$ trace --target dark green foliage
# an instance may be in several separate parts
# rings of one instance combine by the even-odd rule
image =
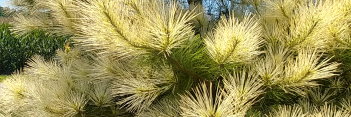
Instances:
[[[0,7],[0,17],[1,17],[5,16],[5,12],[3,7]]]
[[[28,34],[21,36],[16,36],[12,34],[11,33],[10,29],[10,25],[6,24],[1,24],[0,27],[0,74],[9,74],[17,70],[19,70],[25,66],[25,62],[30,59],[33,55],[40,55],[47,59],[49,59],[55,55],[57,49],[61,49],[65,46],[64,45],[68,39],[68,37],[65,37],[51,36],[42,31],[34,31]]]
[[[193,38],[185,42],[186,43],[184,47],[174,50],[176,51],[172,54],[171,58],[174,58],[177,63],[181,66],[188,71],[194,72],[192,73],[188,73],[187,75],[196,79],[207,80],[211,80],[214,76],[212,75],[219,71],[219,67],[213,65],[215,65],[215,64],[206,53],[205,46],[203,45],[203,41],[200,37],[200,35],[198,35]]]
[[[331,55],[335,56],[333,58],[333,59],[338,62],[343,63],[340,67],[340,68],[342,71],[342,72],[341,76],[346,77],[350,76],[351,74],[351,49],[337,49],[333,51],[332,50]]]
[[[85,114],[82,114],[82,116],[89,117],[110,117],[114,116],[123,117],[131,117],[132,115],[131,113],[127,113],[122,111],[117,108],[120,108],[115,105],[107,107],[98,107],[91,105],[89,105],[85,108],[87,108]]]

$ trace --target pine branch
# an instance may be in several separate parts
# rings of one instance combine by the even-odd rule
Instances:
[[[199,75],[192,71],[187,69],[181,65],[179,61],[178,61],[172,57],[170,55],[166,54],[166,58],[172,66],[176,68],[176,69],[181,71],[182,72],[192,77],[193,79],[194,77],[194,80],[198,82],[206,79],[203,78]]]

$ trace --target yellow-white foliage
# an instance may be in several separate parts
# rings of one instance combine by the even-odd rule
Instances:
[[[331,59],[321,59],[322,56],[317,53],[316,51],[306,50],[307,51],[303,51],[299,52],[295,59],[291,61],[288,61],[285,70],[285,77],[282,81],[284,85],[285,83],[289,86],[295,87],[304,86],[309,86],[318,85],[313,81],[319,79],[329,78],[333,76],[336,76],[337,68],[339,64],[334,62],[330,63],[329,60]]]
[[[113,98],[111,93],[110,84],[107,82],[100,82],[93,84],[93,86],[92,90],[89,94],[90,99],[94,104],[95,105],[101,107],[103,107],[110,106],[110,105],[112,102]]]
[[[26,11],[15,17],[12,24],[14,24],[13,31],[17,34],[23,35],[34,30],[39,29],[47,31],[52,34],[65,35],[72,35],[76,33],[75,28],[77,19],[79,18],[78,14],[78,10],[75,4],[74,5],[75,0],[13,0],[14,4],[26,8]]]
[[[267,44],[273,44],[268,46],[270,47],[273,46],[274,48],[274,44],[280,44],[276,46],[285,45],[286,45],[285,43],[281,43],[283,38],[284,40],[287,37],[288,33],[286,30],[281,30],[283,29],[287,29],[288,27],[288,25],[279,23],[280,22],[264,22],[262,23],[264,32],[262,35],[264,37]]]
[[[85,46],[87,50],[95,50],[97,49],[106,50],[102,52],[110,52],[109,54],[120,56],[126,56],[132,53],[135,54],[141,54],[136,50],[138,50],[137,45],[133,41],[137,36],[133,34],[138,34],[135,28],[132,24],[132,21],[128,19],[128,15],[132,15],[126,5],[123,4],[121,0],[90,0],[90,3],[78,3],[81,10],[81,15],[82,17],[80,21],[81,24],[77,26],[78,35],[76,40],[84,46]]]
[[[171,70],[167,68],[163,68],[162,70],[158,71],[153,70],[147,67],[143,67],[136,71],[126,71],[121,70],[122,72],[119,78],[113,79],[112,89],[112,93],[114,96],[121,97],[117,103],[125,107],[128,111],[135,112],[140,112],[149,107],[155,100],[159,96],[173,87],[176,82],[176,79]]]
[[[83,86],[85,85],[79,85],[73,84],[75,85],[70,87],[60,82],[48,82],[48,83],[41,85],[36,85],[37,87],[36,92],[38,99],[33,101],[37,107],[38,109],[36,110],[44,110],[48,115],[55,116],[74,116],[84,112],[84,108],[86,105],[88,101],[86,94],[84,94],[84,91],[75,91],[77,87]]]
[[[55,116],[73,116],[78,114],[84,111],[84,108],[88,100],[87,93],[89,89],[88,81],[84,81],[75,79],[73,79],[72,74],[68,68],[63,67],[56,63],[52,62],[46,62],[41,58],[34,58],[32,62],[28,65],[30,65],[29,71],[24,72],[31,78],[36,81],[34,84],[35,87],[32,88],[34,94],[37,99],[32,102],[38,109],[36,110],[44,110],[48,114]]]
[[[114,80],[114,79],[122,77],[123,78],[122,76],[126,76],[130,75],[129,73],[124,70],[131,68],[129,67],[133,67],[134,63],[133,65],[130,61],[123,62],[119,61],[114,61],[114,59],[110,57],[104,57],[98,59],[94,66],[96,66],[91,70],[96,71],[91,74],[95,79],[101,80],[105,80],[107,81]]]
[[[54,29],[62,34],[74,34],[75,32],[74,25],[76,18],[78,18],[77,14],[78,10],[74,5],[74,0],[36,0],[37,4],[36,5],[45,9],[46,10],[48,10],[53,18],[55,23],[54,27],[56,27]]]
[[[321,59],[322,55],[316,51],[308,50],[301,50],[295,57],[285,48],[271,48],[266,55],[264,59],[258,61],[257,65],[255,67],[258,74],[266,86],[279,86],[286,90],[289,90],[298,93],[304,93],[298,88],[302,88],[308,86],[314,86],[319,85],[314,81],[320,79],[330,78],[337,75],[336,73],[338,72],[337,68],[340,64],[333,62],[329,62],[330,59]]]
[[[301,107],[300,105],[286,106],[288,105],[279,106],[278,109],[273,110],[273,112],[269,114],[269,117],[351,117],[351,113],[341,109],[339,109],[335,106],[333,105],[329,105],[325,104],[325,105],[318,107],[314,107],[308,111],[304,111]]]
[[[324,33],[326,33],[326,38],[330,39],[331,41],[331,45],[329,46],[336,47],[345,47],[349,48],[350,46],[350,27],[349,29],[351,14],[350,16],[351,8],[351,1],[347,0],[332,0],[328,1],[325,1],[323,8],[324,10],[320,13],[323,18],[323,24],[326,24]]]
[[[28,63],[29,67],[25,69],[22,75],[15,75],[3,82],[0,95],[0,112],[6,116],[83,116],[88,106],[103,108],[119,108],[140,116],[163,116],[208,117],[243,117],[264,91],[263,86],[269,90],[273,88],[280,88],[286,91],[309,96],[308,101],[316,103],[320,105],[329,99],[333,93],[312,90],[306,91],[307,87],[318,86],[317,80],[329,78],[336,76],[338,63],[332,62],[321,53],[326,51],[333,47],[351,47],[350,34],[351,0],[244,0],[237,6],[243,9],[245,5],[255,7],[257,15],[231,16],[220,20],[215,29],[211,31],[204,40],[192,41],[188,43],[197,42],[202,46],[183,45],[185,41],[194,37],[193,24],[193,19],[197,20],[199,31],[203,37],[210,23],[202,19],[205,15],[194,10],[189,11],[181,9],[176,2],[160,0],[34,0],[34,5],[30,11],[33,16],[27,17],[25,13],[15,17],[14,28],[15,33],[22,34],[37,29],[43,29],[54,33],[72,36],[78,50],[69,50],[65,52],[59,52],[58,62],[46,61],[42,58],[36,57]],[[239,63],[246,63],[257,60],[251,69],[239,71],[235,69],[233,74],[222,74],[223,82],[215,87],[208,81],[180,96],[180,101],[158,99],[167,97],[169,93],[178,92],[178,83],[197,83],[202,81],[205,76],[185,67],[188,61],[185,57],[179,59],[176,55],[183,55],[176,48],[189,47],[185,50],[194,51],[194,61],[202,57],[203,48],[218,67],[229,66]],[[328,117],[334,116],[346,117],[350,114],[333,106],[325,106],[321,108],[309,103],[301,106],[281,106],[266,116],[279,117]],[[350,101],[346,99],[340,103],[344,109],[350,110]],[[196,68],[212,68],[212,62],[208,62],[209,66],[190,66]],[[266,52],[261,59],[256,59],[261,52]],[[200,76],[195,80],[186,78],[193,76]],[[212,77],[218,73],[207,73]],[[81,55],[80,51],[84,51],[86,55]],[[199,5],[196,10],[201,9]],[[217,77],[212,79],[221,79]]]
[[[179,105],[179,101],[175,99],[164,99],[149,107],[149,108],[142,112],[137,115],[139,117],[178,117],[182,116],[180,114],[181,111]]]
[[[264,11],[262,15],[263,24],[268,28],[264,29],[270,34],[265,35],[269,40],[273,38],[283,42],[280,44],[285,44],[289,47],[297,51],[302,48],[318,48],[324,50],[328,50],[332,48],[339,47],[348,47],[350,40],[350,31],[349,24],[350,15],[349,15],[351,3],[349,0],[319,0],[315,1],[311,0],[268,0],[264,2]]]
[[[29,67],[26,69],[24,73],[29,75],[37,77],[39,79],[44,80],[48,80],[52,79],[54,80],[61,79],[65,79],[68,77],[69,77],[68,71],[63,71],[59,65],[58,63],[52,61],[48,62],[46,62],[43,58],[38,56],[34,56],[31,61],[27,63]]]
[[[301,107],[296,105],[292,106],[288,106],[284,105],[283,106],[279,106],[278,109],[276,109],[272,111],[271,112],[268,116],[271,117],[307,117],[307,114],[304,113],[302,108]]]
[[[35,5],[37,0],[12,0],[11,3],[13,5],[17,6],[21,6],[30,7],[28,8],[33,7],[35,6],[33,5]]]
[[[244,71],[239,72],[232,75],[225,76],[224,85],[224,89],[218,88],[215,93],[212,91],[213,89],[212,85],[207,86],[206,84],[202,84],[201,87],[198,87],[193,90],[193,93],[188,92],[187,95],[181,95],[180,107],[182,111],[181,110],[181,115],[187,117],[213,117],[211,116],[220,117],[241,117],[245,116],[247,110],[255,103],[256,99],[259,95],[263,93],[262,86],[261,82],[257,78],[253,73],[244,70]]]
[[[323,106],[318,109],[318,108],[315,109],[312,114],[307,117],[351,117],[351,113],[347,111],[340,109],[339,109],[335,106],[331,105],[327,105],[327,104]]]
[[[306,2],[309,0],[268,0],[265,7],[265,11],[263,15],[264,22],[268,22],[267,26],[276,26],[271,29],[266,29],[272,33],[277,33],[274,38],[278,38],[279,41],[281,41],[288,46],[295,49],[305,48],[306,47],[321,48],[325,47],[328,41],[323,37],[323,26],[320,22],[321,18],[319,15],[320,7],[316,5],[312,2]]]
[[[340,105],[342,108],[342,109],[346,110],[351,113],[351,100],[350,96],[346,96],[346,98],[345,98],[340,101]]]
[[[262,13],[264,13],[264,17],[268,20],[272,20],[277,19],[280,21],[287,22],[283,20],[287,20],[292,17],[293,14],[294,16],[294,9],[295,9],[306,0],[267,0],[265,1],[264,2],[265,7],[264,5],[265,11]]]
[[[5,113],[14,116],[73,116],[78,114],[84,111],[84,108],[87,102],[87,97],[85,93],[87,90],[88,85],[83,82],[73,82],[70,76],[71,76],[69,72],[65,71],[55,63],[46,63],[42,58],[33,58],[33,61],[28,65],[31,65],[30,72],[26,71],[24,75],[15,75],[8,79],[3,82],[4,87],[0,88],[2,93],[0,101],[4,108]]]
[[[82,57],[80,52],[79,49],[68,49],[70,50],[60,51],[62,50],[57,51],[56,56],[57,56],[55,60],[56,60],[60,63],[66,65],[71,65],[75,63],[77,61]]]
[[[213,91],[212,92],[213,88],[211,83],[208,87],[206,84],[202,84],[202,85],[193,89],[194,94],[193,94],[189,92],[185,95],[181,96],[180,105],[181,111],[181,115],[185,117],[220,117],[228,116],[229,117],[243,116],[246,114],[243,111],[235,113],[235,106],[231,97],[230,97],[223,91],[219,89],[214,92]]]
[[[63,61],[71,61],[70,64],[65,64],[54,62],[46,61],[42,58],[36,57],[29,63],[29,67],[20,75],[15,75],[8,79],[7,79],[2,83],[0,99],[1,108],[5,116],[36,116],[40,117],[57,116],[76,116],[81,114],[86,111],[85,108],[89,100],[94,106],[103,107],[111,106],[112,97],[111,92],[108,88],[110,88],[107,82],[102,82],[98,85],[99,81],[93,84],[89,83],[94,79],[87,79],[89,78],[86,74],[83,78],[80,72],[75,71],[78,66],[83,64],[76,65],[82,61],[76,60],[60,60]],[[81,69],[88,69],[83,66]],[[77,62],[77,64],[72,64]]]
[[[218,64],[228,64],[242,62],[247,62],[253,59],[256,55],[261,54],[259,50],[262,40],[260,40],[261,33],[261,29],[258,22],[256,21],[255,17],[247,16],[241,21],[233,16],[228,19],[222,19],[219,23],[217,27],[205,40],[206,47],[208,51],[208,53],[214,61]]]
[[[269,47],[271,48],[268,48],[264,58],[258,61],[255,65],[255,67],[254,67],[261,79],[264,84],[264,85],[269,87],[272,85],[277,85],[281,79],[284,75],[284,70],[283,68],[286,63],[287,59],[291,56],[290,55],[288,50],[283,48],[284,47],[275,48]]]
[[[40,14],[42,15],[34,15],[34,14],[31,16],[25,16],[21,14],[19,14],[15,17],[14,17],[13,21],[16,25],[12,28],[12,30],[15,34],[24,35],[24,34],[34,30],[48,30],[49,27],[50,29],[51,24],[48,20],[46,15]]]
[[[223,81],[224,87],[230,98],[231,97],[233,101],[234,102],[230,102],[235,106],[235,113],[246,112],[255,102],[257,97],[263,93],[262,86],[263,88],[263,83],[259,80],[258,75],[254,74],[252,70],[245,70],[238,72],[234,72],[234,73],[227,76],[224,76],[225,80]]]
[[[141,25],[142,30],[141,35],[139,35],[141,39],[139,43],[147,47],[149,47],[162,52],[170,54],[173,48],[178,48],[184,41],[193,37],[194,33],[192,29],[194,27],[189,23],[196,15],[193,11],[189,12],[190,11],[181,10],[176,2],[165,3],[161,0],[152,0],[147,2],[147,4],[144,4],[140,13],[140,20],[137,24]]]
[[[82,14],[81,15],[80,25],[76,25],[79,32],[77,35],[77,41],[93,50],[104,50],[100,53],[106,53],[114,56],[118,58],[123,57],[137,55],[145,53],[148,51],[156,51],[169,54],[173,48],[176,48],[182,45],[183,41],[192,37],[193,35],[192,27],[189,22],[195,15],[193,12],[183,11],[173,2],[169,4],[158,0],[155,1],[151,0],[147,1],[139,0],[130,1],[116,0],[90,0],[90,3],[81,3],[78,5],[81,9]]]
[[[289,21],[289,26],[290,34],[287,38],[286,42],[288,46],[293,48],[298,49],[309,47],[320,48],[325,48],[325,46],[328,41],[323,37],[325,32],[324,33],[322,29],[325,27],[320,23],[321,18],[318,13],[319,9],[318,6],[310,5],[308,6],[310,7],[305,7],[305,6],[300,8],[299,7],[297,11],[294,12],[298,12],[297,14],[293,15]]]
[[[162,71],[154,71],[148,67],[135,65],[136,64],[129,61],[114,61],[112,58],[106,57],[96,60],[99,61],[96,65],[97,66],[91,70],[95,72],[90,75],[97,80],[101,80],[105,82],[109,82],[112,84],[104,84],[110,86],[111,92],[110,94],[114,97],[120,97],[117,103],[128,109],[128,111],[137,111],[139,112],[147,109],[158,96],[170,88],[173,84],[174,77],[172,72],[167,68]]]
[[[141,112],[148,108],[155,100],[158,97],[165,92],[173,88],[177,80],[172,70],[168,67],[163,66],[158,69],[154,69],[149,66],[144,66],[136,63],[132,63],[136,61],[133,59],[122,61],[116,61],[112,58],[108,57],[104,57],[97,60],[97,65],[91,70],[95,72],[90,75],[96,79],[111,83],[109,88],[111,88],[111,95],[120,99],[116,102],[131,112]]]
[[[12,75],[11,77],[3,81],[1,85],[0,92],[0,105],[1,113],[2,111],[5,116],[17,116],[19,115],[28,113],[32,108],[31,107],[32,105],[30,104],[31,102],[30,98],[33,98],[31,94],[30,93],[30,81],[25,78],[27,77],[20,75]]]

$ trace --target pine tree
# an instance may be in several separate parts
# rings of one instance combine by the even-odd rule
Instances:
[[[33,30],[43,30],[50,34],[57,35],[69,35],[74,40],[73,47],[67,46],[65,50],[58,51],[55,59],[46,62],[42,57],[36,56],[21,73],[15,73],[2,83],[0,99],[0,113],[4,116],[31,116],[35,117],[64,116],[118,116],[175,117],[179,116],[192,117],[229,117],[258,116],[287,117],[346,117],[351,116],[350,87],[347,59],[351,41],[350,23],[351,15],[351,0],[231,0],[232,7],[226,10],[218,21],[211,21],[203,10],[204,3],[197,1],[190,1],[190,9],[183,9],[177,1],[152,0],[14,0],[15,4],[25,10],[15,17],[13,32],[19,35],[25,34]]]

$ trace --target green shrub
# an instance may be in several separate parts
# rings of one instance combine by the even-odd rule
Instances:
[[[24,67],[25,66],[25,62],[34,55],[40,55],[47,59],[51,58],[55,53],[57,49],[63,48],[63,47],[65,43],[68,38],[67,37],[51,36],[42,31],[34,31],[22,36],[16,36],[12,34],[11,35],[10,27],[12,27],[8,24],[1,24],[0,27],[0,74],[9,74]]]

